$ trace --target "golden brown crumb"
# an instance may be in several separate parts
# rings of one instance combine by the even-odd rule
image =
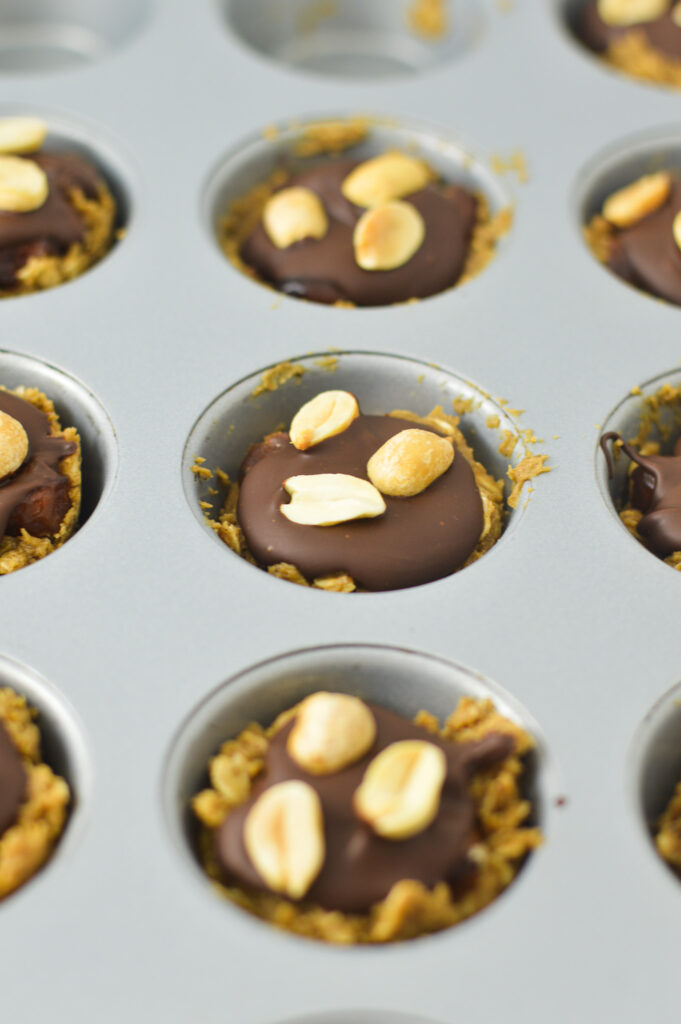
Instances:
[[[295,155],[301,158],[309,158],[321,155],[336,155],[362,142],[368,136],[370,120],[366,117],[355,117],[347,120],[312,123],[305,126],[302,130],[301,135],[295,144],[294,151]]]
[[[518,440],[518,436],[509,430],[504,430],[502,440],[498,449],[499,453],[508,458],[511,456]]]
[[[0,693],[0,719],[12,741],[21,754],[28,777],[27,794],[20,808],[16,822],[0,836],[0,899],[12,892],[34,875],[46,861],[64,827],[70,796],[66,782],[55,774],[40,758],[40,734],[34,721],[35,712],[27,706],[26,700],[9,688],[1,688]]]
[[[256,386],[252,393],[252,397],[257,397],[266,392],[271,392],[276,390],[285,383],[293,378],[302,376],[306,371],[305,367],[298,363],[293,363],[289,361],[285,361],[265,371],[262,375],[260,384]]]
[[[521,727],[500,715],[490,700],[462,699],[441,730],[436,717],[421,711],[414,721],[445,739],[460,742],[480,738],[492,732],[503,732],[514,737],[516,750],[498,766],[478,773],[470,785],[477,811],[480,839],[475,849],[478,866],[473,882],[464,892],[455,894],[444,881],[431,889],[409,878],[396,883],[385,898],[373,906],[368,914],[348,914],[290,902],[275,895],[248,892],[222,883],[210,835],[231,811],[247,799],[252,779],[262,770],[269,739],[295,715],[296,707],[288,709],[266,730],[256,723],[249,726],[234,740],[225,742],[209,767],[211,787],[194,796],[191,807],[203,826],[199,846],[201,859],[218,892],[246,910],[282,929],[304,936],[338,944],[386,943],[411,938],[454,925],[487,906],[513,880],[527,855],[543,842],[538,828],[525,825],[532,808],[521,792],[522,756],[532,748],[533,740]]]
[[[413,0],[406,12],[407,24],[414,34],[431,41],[437,41],[445,37],[450,29],[445,0]]]
[[[550,472],[550,468],[544,464],[548,457],[545,453],[536,455],[528,455],[515,466],[511,466],[507,472],[508,477],[512,480],[513,484],[512,492],[508,499],[508,503],[511,508],[516,508],[518,503],[523,485],[540,474]]]
[[[41,559],[65,543],[76,529],[81,503],[82,488],[81,477],[81,444],[80,437],[75,427],[62,429],[52,401],[37,388],[17,387],[10,392],[33,404],[48,417],[51,435],[61,437],[76,444],[76,451],[59,462],[59,472],[69,480],[68,492],[71,504],[64,517],[56,534],[40,538],[33,536],[23,529],[18,536],[4,536],[0,538],[0,575],[11,573]],[[5,388],[0,385],[1,390],[10,390]]]
[[[498,175],[504,175],[510,173],[514,173],[517,177],[519,184],[526,184],[529,180],[529,170],[525,154],[519,149],[513,151],[509,157],[505,158],[498,154],[493,154],[490,158],[490,165],[493,172]]]

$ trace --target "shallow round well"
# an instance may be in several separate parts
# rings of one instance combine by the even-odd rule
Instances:
[[[373,645],[348,644],[304,649],[287,653],[256,665],[225,681],[189,714],[172,741],[162,777],[162,800],[168,827],[188,871],[214,900],[209,880],[202,872],[196,852],[197,824],[189,806],[192,796],[207,785],[207,764],[225,740],[234,737],[253,720],[268,726],[280,712],[294,705],[305,696],[320,689],[356,695],[411,718],[422,708],[445,720],[463,696],[490,698],[504,715],[522,725],[536,740],[536,748],[527,763],[524,791],[533,804],[532,822],[547,830],[557,787],[556,769],[546,741],[533,717],[499,685],[468,669],[430,655],[407,649]],[[219,909],[233,910],[231,904],[215,901]]]
[[[90,0],[5,0],[0,7],[0,73],[49,73],[75,69],[99,60],[113,50],[125,44],[135,36],[147,19],[150,9],[150,0],[99,0],[96,4]]]
[[[660,698],[649,711],[639,726],[632,743],[630,760],[630,784],[636,813],[646,836],[657,855],[652,839],[659,819],[669,802],[677,785],[681,780],[681,683],[678,683]],[[666,863],[660,856],[660,864]]]
[[[310,154],[310,132],[315,133],[321,125],[348,126],[362,136],[355,144],[333,154],[332,158],[349,158],[362,161],[390,150],[398,150],[421,157],[447,182],[457,184],[485,197],[491,216],[512,206],[511,198],[499,178],[493,174],[483,157],[476,157],[468,145],[424,124],[375,117],[358,119],[345,116],[331,115],[323,117],[306,118],[270,127],[246,139],[222,158],[207,180],[202,196],[202,218],[208,232],[223,253],[222,242],[224,219],[235,203],[283,169],[292,175],[329,159],[329,151]],[[500,252],[506,243],[506,238],[497,240],[496,253]]]
[[[657,394],[666,382],[676,388],[681,387],[681,371],[677,370],[657,376],[635,388],[636,393],[628,393],[609,414],[604,420],[601,435],[611,431],[618,432],[625,441],[638,434],[642,419],[646,414],[646,400]],[[604,500],[620,527],[631,539],[633,543],[638,543],[621,521],[618,512],[626,501],[628,474],[631,462],[624,454],[613,461],[614,476],[609,477],[606,459],[598,443],[595,453],[595,467],[598,484]],[[671,453],[675,441],[681,433],[681,400],[673,407],[659,407],[660,425],[667,436],[663,438],[657,423],[651,423],[650,440],[660,442],[663,455]]]
[[[48,870],[55,857],[63,858],[79,839],[92,788],[93,771],[82,728],[72,708],[49,682],[26,667],[0,654],[0,688],[9,687],[27,699],[28,703],[38,711],[37,723],[41,736],[41,754],[43,761],[68,783],[71,793],[68,818],[65,829],[50,860],[27,884],[32,885]],[[24,891],[23,885],[11,898]]]
[[[209,493],[217,481],[203,479],[191,471],[197,456],[205,459],[203,465],[211,469],[220,468],[235,481],[248,447],[278,429],[287,428],[298,409],[322,390],[348,390],[355,395],[363,413],[378,415],[401,409],[425,415],[440,404],[449,415],[456,412],[452,402],[463,403],[466,409],[459,424],[477,458],[496,479],[505,478],[509,463],[516,465],[527,453],[524,442],[519,437],[510,460],[499,453],[500,442],[505,430],[518,437],[518,425],[486,392],[475,384],[431,364],[401,356],[362,352],[345,353],[323,353],[296,358],[290,362],[306,371],[300,376],[294,376],[274,390],[260,390],[263,378],[272,368],[265,368],[232,385],[209,404],[194,425],[185,444],[182,469],[185,494],[193,513],[217,546],[231,557],[236,557],[206,524],[200,500],[212,504],[214,516],[225,493],[216,496]],[[505,534],[511,531],[522,516],[524,502],[518,508],[508,511]],[[490,428],[487,421],[499,424]]]
[[[480,33],[481,15],[477,0],[443,0],[427,3],[422,0],[374,0],[369,4],[363,0],[222,0],[221,9],[229,29],[257,53],[294,70],[347,79],[377,79],[418,74],[461,56],[474,44]]]
[[[106,411],[93,393],[83,384],[61,369],[36,359],[18,353],[0,349],[0,383],[9,390],[18,386],[37,387],[53,400],[62,427],[74,426],[78,429],[82,443],[82,504],[79,530],[86,523],[111,490],[116,476],[118,463],[118,445],[113,425]],[[53,558],[74,542],[78,535],[49,557]],[[27,568],[34,569],[47,563],[44,559]]]

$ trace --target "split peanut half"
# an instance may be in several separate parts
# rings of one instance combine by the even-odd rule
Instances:
[[[300,899],[306,894],[322,867],[325,857],[322,806],[316,791],[308,784],[296,779],[277,784],[264,791],[251,808],[245,820],[243,836],[247,853],[258,872],[271,890],[294,899]]]
[[[312,774],[331,774],[355,762],[371,747],[376,735],[376,724],[372,712],[360,699],[346,694],[319,692],[306,698],[299,707],[294,725],[287,740],[287,750],[291,758],[300,766]]]
[[[396,840],[406,839],[423,831],[435,818],[439,810],[442,787],[447,773],[447,760],[441,748],[429,742],[418,740],[408,740],[392,743],[372,760],[354,797],[354,807],[358,816],[368,823],[374,832],[385,838]]]
[[[301,407],[292,420],[289,431],[290,440],[298,450],[306,450],[326,439],[337,435],[346,430],[359,415],[359,408],[356,398],[350,392],[329,390],[321,393]]]

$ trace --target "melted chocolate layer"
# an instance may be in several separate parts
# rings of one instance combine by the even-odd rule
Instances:
[[[280,506],[291,500],[282,483],[291,476],[324,473],[344,473],[368,480],[366,466],[369,458],[386,440],[404,429],[414,429],[415,423],[393,417],[360,415],[345,432],[302,452],[293,447],[286,433],[278,434],[251,450],[244,461],[237,515],[253,557],[263,566],[284,562],[293,563],[309,581],[326,573],[347,572],[360,587],[374,591],[408,587],[444,577],[460,567],[475,548],[483,528],[482,503],[470,465],[458,451],[450,468],[423,492],[407,499],[384,496],[386,511],[382,516],[323,527],[304,526],[290,522],[280,511]]]
[[[285,186],[305,186],[322,198],[329,220],[329,230],[323,239],[307,239],[280,250],[268,238],[261,222],[243,245],[241,254],[244,261],[255,269],[260,277],[285,293],[323,303],[347,301],[366,306],[377,306],[435,294],[453,285],[462,273],[475,220],[477,203],[474,195],[459,186],[430,184],[423,189],[403,198],[419,210],[425,222],[426,234],[422,246],[404,266],[390,271],[365,271],[355,261],[352,240],[354,226],[365,210],[348,201],[341,193],[341,182],[360,161],[345,160],[326,163],[290,179]]]
[[[669,11],[659,18],[629,26],[609,25],[599,17],[597,0],[589,0],[579,21],[578,34],[586,46],[597,52],[602,52],[624,35],[632,31],[642,32],[651,46],[660,53],[681,61],[681,27],[675,24],[671,16],[673,4],[670,0]]]
[[[366,912],[372,904],[384,898],[395,883],[406,878],[418,880],[430,888],[442,880],[454,884],[462,882],[473,868],[467,852],[478,838],[474,805],[469,793],[469,781],[475,772],[500,762],[514,750],[514,740],[497,732],[475,743],[446,742],[399,715],[369,703],[376,720],[377,734],[374,744],[360,760],[331,776],[309,775],[288,756],[286,743],[293,721],[277,733],[270,742],[263,771],[254,781],[248,802],[232,811],[217,831],[215,841],[217,857],[227,880],[264,892],[268,888],[250,861],[243,842],[243,827],[248,812],[259,795],[269,786],[292,779],[305,781],[315,789],[322,803],[327,856],[321,871],[305,899],[324,908],[352,912]],[[354,816],[352,798],[370,761],[391,742],[419,738],[440,747],[446,755],[448,767],[437,818],[422,833],[403,841],[386,840],[374,834],[369,826]]]
[[[68,479],[57,471],[60,460],[76,451],[76,444],[61,437],[51,435],[49,421],[45,414],[29,402],[9,392],[0,390],[0,409],[22,423],[28,437],[29,446],[26,460],[16,473],[0,481],[0,539],[4,534],[18,535],[22,527],[34,536],[45,536],[56,533],[70,504]]]
[[[660,557],[664,558],[681,549],[681,437],[676,442],[672,455],[658,455],[642,456],[627,443],[622,443],[622,450],[638,465],[632,475],[631,501],[633,506],[644,513],[636,529],[652,551]],[[621,439],[617,432],[608,432],[600,441],[608,462],[609,469],[612,476],[612,465],[610,453],[606,446],[610,440]]]
[[[681,208],[681,179],[674,176],[668,198],[658,209],[631,227],[616,231],[615,238],[608,262],[610,269],[627,282],[651,294],[681,306],[681,252],[675,242],[673,234],[673,220]]]
[[[44,205],[33,211],[15,213],[0,210],[0,289],[11,288],[16,282],[16,272],[32,256],[64,254],[73,243],[82,241],[85,235],[85,223],[70,201],[69,194],[73,189],[79,189],[90,198],[96,197],[101,179],[95,168],[80,157],[70,154],[37,153],[29,155],[31,159],[45,171],[49,185],[49,193]]]
[[[2,722],[0,720],[0,837],[15,822],[19,808],[24,799],[27,785],[27,776],[19,753],[12,742]]]

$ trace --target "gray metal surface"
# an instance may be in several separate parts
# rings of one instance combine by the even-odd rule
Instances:
[[[112,41],[105,58],[70,70],[0,74],[2,111],[42,113],[62,135],[89,146],[127,194],[128,234],[104,262],[75,282],[44,294],[1,303],[2,382],[46,383],[83,432],[93,475],[87,485],[90,517],[63,550],[1,582],[0,679],[20,685],[46,713],[51,754],[75,784],[78,810],[50,867],[0,907],[0,1013],[17,1024],[146,1021],[258,1024],[485,1024],[494,1019],[530,1023],[664,1020],[677,1003],[681,886],[653,854],[642,815],[655,815],[678,767],[680,646],[681,578],[634,543],[612,514],[596,445],[599,428],[632,388],[679,366],[681,311],[632,291],[594,263],[580,236],[580,215],[611,182],[627,176],[628,137],[646,133],[651,153],[681,151],[680,97],[610,74],[577,48],[561,26],[558,3],[518,0],[504,13],[493,0],[476,4],[480,25],[456,59],[433,61],[430,72],[369,79],[308,74],[256,53],[227,27],[224,4],[167,0],[153,4],[143,27],[124,38],[130,6],[100,2],[86,28]],[[438,936],[385,949],[335,949],[280,934],[213,897],[184,848],[179,806],[211,722],[237,721],[241,698],[261,707],[259,686],[278,682],[281,662],[241,675],[258,663],[302,648],[351,643],[409,648],[427,656],[372,653],[387,701],[411,707],[494,680],[523,721],[528,714],[542,727],[537,784],[547,841],[509,891],[476,919]],[[553,464],[494,551],[460,574],[414,590],[349,597],[299,589],[257,571],[216,543],[187,500],[193,442],[211,437],[206,409],[231,417],[232,386],[281,359],[329,348],[436,363],[425,389],[478,386],[522,409]],[[515,226],[485,274],[463,287],[416,305],[373,310],[341,311],[281,298],[238,275],[218,251],[209,214],[241,148],[263,126],[318,115],[360,112],[395,118],[419,139],[441,137],[443,162],[457,143],[487,169],[490,154],[523,149],[531,171],[529,184],[500,179],[516,205]],[[390,369],[390,390],[419,387]],[[202,706],[207,695],[237,674],[239,678]],[[365,392],[373,404],[382,390],[376,380]]]

